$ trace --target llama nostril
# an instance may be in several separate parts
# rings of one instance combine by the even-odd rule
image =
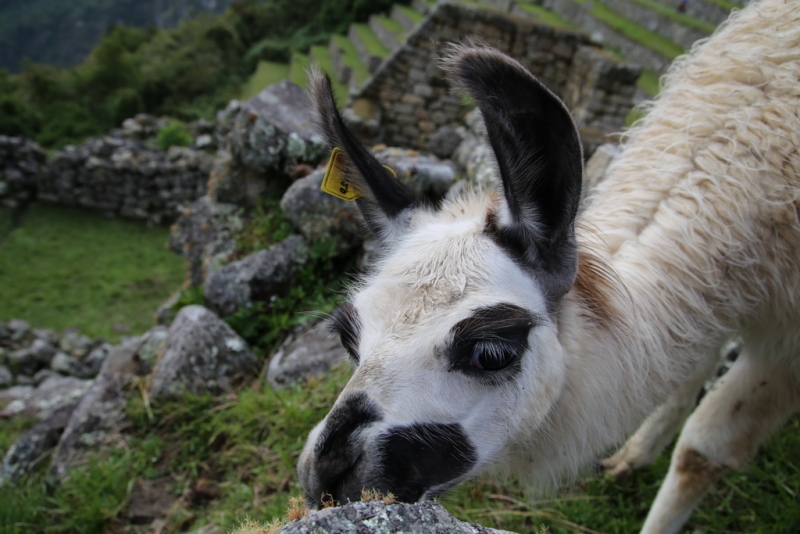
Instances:
[[[363,442],[362,431],[370,425],[381,420],[380,412],[364,393],[358,393],[350,396],[337,404],[327,417],[322,430],[317,438],[310,456],[303,465],[299,465],[300,475],[308,499],[317,507],[322,505],[323,495],[331,495],[335,501],[344,502],[360,498],[361,485],[358,479],[357,468],[361,459]]]

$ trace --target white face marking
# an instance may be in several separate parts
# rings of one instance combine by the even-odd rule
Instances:
[[[452,340],[452,328],[480,308],[501,305],[513,305],[545,318],[546,304],[538,284],[505,253],[485,232],[486,204],[480,207],[455,205],[437,214],[422,213],[412,222],[411,229],[382,261],[377,271],[350,299],[359,316],[360,332],[357,350],[360,362],[342,396],[362,391],[380,407],[385,419],[370,432],[376,434],[394,426],[421,423],[459,423],[476,446],[480,467],[497,460],[510,440],[545,417],[560,387],[563,375],[561,352],[553,323],[546,319],[532,328],[528,337],[528,349],[521,357],[521,370],[513,379],[497,384],[490,384],[476,376],[451,369],[450,360],[443,351]],[[452,212],[457,210],[459,218],[454,220]]]

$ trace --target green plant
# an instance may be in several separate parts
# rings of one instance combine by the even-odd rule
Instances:
[[[159,130],[156,140],[156,144],[160,150],[167,150],[173,146],[190,146],[194,140],[186,125],[180,122],[174,121]]]

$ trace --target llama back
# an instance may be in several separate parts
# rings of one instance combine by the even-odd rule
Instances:
[[[800,200],[800,3],[795,0],[764,0],[734,14],[710,39],[697,43],[690,54],[678,59],[664,79],[662,95],[651,105],[647,117],[628,134],[623,153],[610,169],[607,178],[592,193],[583,220],[598,230],[606,244],[614,267],[625,275],[630,258],[638,258],[635,268],[664,278],[665,285],[680,282],[686,289],[670,304],[685,313],[687,306],[703,307],[710,320],[721,321],[731,328],[741,328],[740,309],[758,313],[757,307],[767,301],[779,307],[797,310],[796,296],[800,290],[796,265],[800,257]]]

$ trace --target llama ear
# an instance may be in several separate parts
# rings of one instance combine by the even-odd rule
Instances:
[[[452,81],[474,99],[482,112],[489,139],[496,156],[509,214],[495,221],[498,240],[534,270],[545,288],[549,301],[557,300],[571,288],[577,271],[577,254],[574,236],[574,221],[580,201],[583,169],[582,148],[576,127],[565,105],[518,62],[495,50],[484,46],[466,47],[455,45],[450,48],[443,64]]]
[[[370,230],[376,237],[385,239],[405,224],[408,220],[410,212],[417,204],[414,194],[404,185],[387,171],[383,166],[346,126],[337,108],[329,77],[313,66],[309,74],[309,86],[314,102],[318,124],[329,146],[341,148],[346,155],[345,175],[353,186],[363,195],[356,202]]]

